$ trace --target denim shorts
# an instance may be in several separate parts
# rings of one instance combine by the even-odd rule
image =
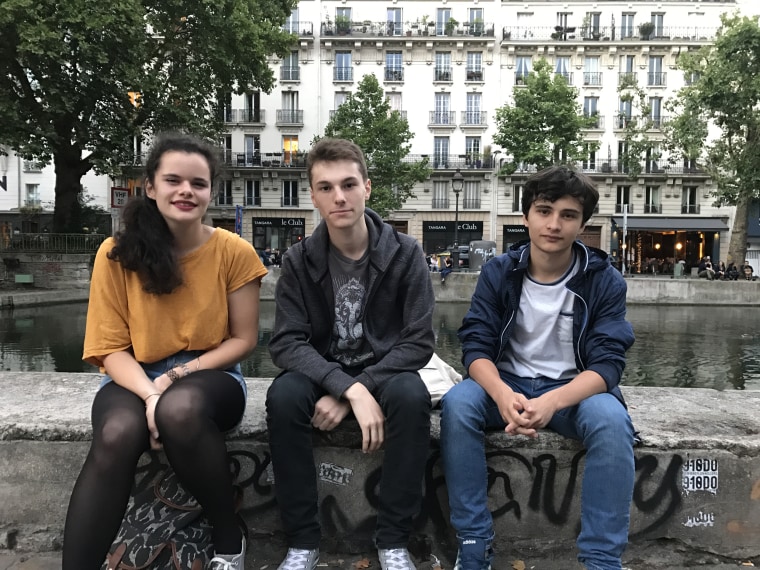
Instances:
[[[204,351],[182,351],[173,355],[153,363],[140,363],[148,378],[152,381],[168,370],[180,364],[189,362],[204,354]],[[241,371],[240,365],[237,364],[232,367],[226,369],[223,371],[230,375],[238,382],[242,389],[245,397],[247,400],[247,386]],[[100,385],[98,389],[113,381],[111,377],[106,374],[103,377]],[[191,373],[194,367],[189,366]]]

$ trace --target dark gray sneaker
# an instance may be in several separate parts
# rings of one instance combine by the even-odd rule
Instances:
[[[416,570],[416,566],[412,562],[408,550],[405,548],[398,548],[396,549],[378,549],[378,554],[381,570]]]
[[[492,540],[466,538],[468,539],[459,539],[459,548],[456,561],[454,566],[454,570],[492,570],[491,563],[493,556],[493,551],[491,546]]]
[[[319,560],[319,549],[302,549],[290,548],[287,553],[285,558],[278,568],[277,570],[314,570],[316,567]]]

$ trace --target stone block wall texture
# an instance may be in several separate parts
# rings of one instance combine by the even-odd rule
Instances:
[[[631,541],[676,539],[686,545],[723,556],[746,559],[760,555],[760,392],[720,392],[704,389],[632,388],[624,389],[634,423],[640,431],[643,443],[636,449],[636,482],[631,511]],[[97,374],[3,373],[4,400],[14,404],[0,409],[0,547],[44,552],[59,547],[69,494],[89,445],[89,408],[97,382]],[[544,431],[537,441],[492,433],[488,438],[489,495],[499,547],[572,548],[578,529],[584,453],[578,443]],[[372,537],[382,454],[362,455],[358,427],[348,424],[330,433],[315,433],[317,471],[319,475],[321,519],[325,544],[349,553],[369,546]],[[277,532],[280,528],[264,418],[264,397],[269,380],[249,378],[249,406],[243,423],[227,444],[245,490],[243,513],[250,527],[259,532]],[[448,502],[438,448],[439,429],[436,415],[431,432],[431,447],[424,482],[424,506],[415,523],[415,535],[423,542],[451,541],[454,535],[448,523]],[[162,453],[144,455],[135,484],[142,488],[161,472],[165,461]]]

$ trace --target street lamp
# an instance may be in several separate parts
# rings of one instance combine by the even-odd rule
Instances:
[[[498,156],[503,151],[499,150],[495,150],[492,155],[493,159],[492,168],[492,176],[493,180],[492,185],[492,202],[490,220],[490,239],[497,243],[498,197],[499,199],[499,176],[500,166]]]
[[[459,168],[457,168],[452,178],[452,189],[455,195],[455,224],[454,247],[452,254],[452,271],[459,271],[459,260],[458,227],[459,195],[463,188],[464,182],[464,178]]]
[[[5,191],[7,191],[7,176],[6,176],[8,168],[8,155],[4,147],[0,147],[0,187]]]

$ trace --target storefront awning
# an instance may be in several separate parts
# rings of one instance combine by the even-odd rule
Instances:
[[[727,231],[728,227],[721,219],[713,218],[655,217],[627,216],[627,230],[671,231]],[[613,222],[619,227],[623,226],[623,216],[617,216],[612,218]]]

